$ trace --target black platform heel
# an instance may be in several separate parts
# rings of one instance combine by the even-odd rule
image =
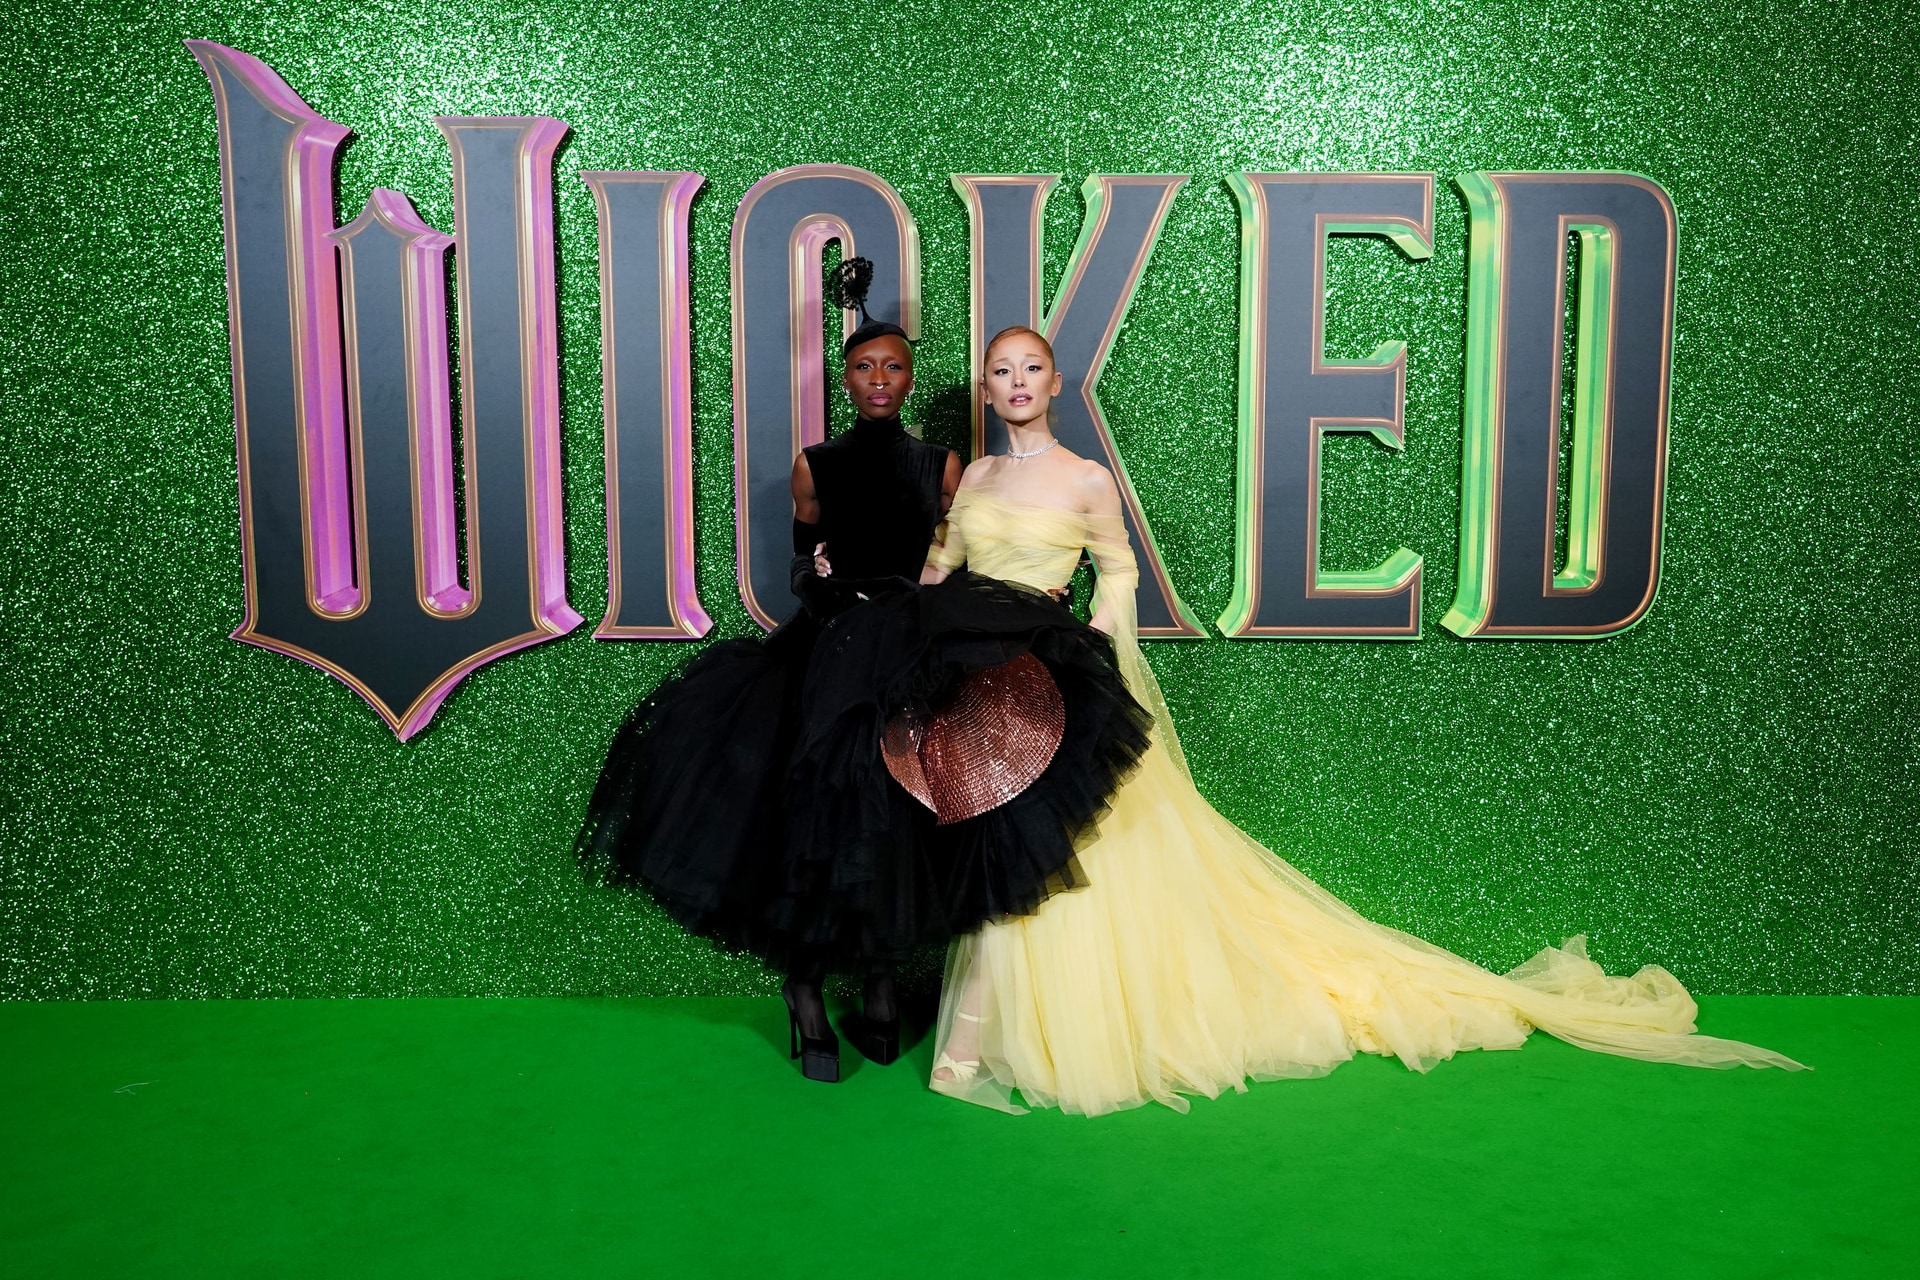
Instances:
[[[899,1058],[901,1049],[901,1022],[898,1013],[887,1019],[877,1019],[866,1013],[865,1009],[849,1035],[858,1051],[866,1058],[877,1065],[890,1065]],[[888,966],[870,974],[863,1006],[870,1007],[877,1002],[897,1008],[893,988],[893,973]]]
[[[898,1016],[884,1022],[872,1020],[863,1015],[857,1027],[850,1032],[854,1045],[865,1058],[877,1065],[890,1065],[899,1058],[901,1046],[901,1024]]]
[[[818,1038],[802,1035],[791,982],[782,984],[781,994],[789,1012],[790,1044],[790,1057],[801,1061],[803,1078],[826,1083],[837,1083],[840,1079],[838,1037],[829,1030],[826,1036]]]

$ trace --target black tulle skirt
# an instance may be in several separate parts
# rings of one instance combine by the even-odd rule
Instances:
[[[582,831],[581,853],[620,878],[640,884],[688,930],[781,964],[893,960],[999,917],[1031,912],[1049,895],[1085,882],[1073,855],[1148,744],[1149,716],[1124,689],[1109,642],[1044,593],[962,572],[937,585],[871,584],[870,597],[820,626],[801,613],[763,641],[737,640],[714,644],[634,710],[615,735]],[[1065,722],[1061,743],[1044,772],[1013,800],[965,821],[936,827],[932,813],[891,778],[879,748],[887,720],[908,710],[930,715],[965,675],[1029,653],[1046,665],[1063,695]]]

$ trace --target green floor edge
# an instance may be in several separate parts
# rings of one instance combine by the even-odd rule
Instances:
[[[787,1063],[779,1002],[748,999],[0,1003],[0,1273],[9,1276],[1231,1276],[1894,1276],[1920,1265],[1920,1199],[1911,1170],[1920,1145],[1920,998],[1724,997],[1704,1001],[1703,1029],[1764,1044],[1814,1065],[1810,1073],[1665,1067],[1589,1054],[1537,1035],[1522,1052],[1466,1054],[1422,1077],[1384,1060],[1361,1059],[1320,1080],[1268,1083],[1176,1113],[1157,1107],[1094,1120],[1043,1113],[1011,1118],[926,1093],[927,1043],[889,1069],[856,1064],[840,1086],[805,1083]]]

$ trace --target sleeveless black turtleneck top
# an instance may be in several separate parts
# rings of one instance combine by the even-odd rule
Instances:
[[[950,450],[915,439],[906,433],[897,417],[883,420],[860,419],[852,428],[827,441],[804,449],[819,504],[821,533],[836,579],[851,580],[898,577],[917,582],[940,514],[943,479]]]

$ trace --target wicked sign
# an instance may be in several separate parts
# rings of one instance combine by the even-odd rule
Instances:
[[[332,168],[349,130],[313,111],[272,68],[241,51],[189,40],[212,85],[219,127],[246,609],[234,638],[310,662],[355,688],[404,739],[420,730],[461,677],[489,660],[567,632],[583,621],[565,599],[551,161],[568,127],[552,117],[439,117],[452,158],[454,234],[424,224],[404,194],[377,189],[354,220],[336,225]],[[1675,273],[1675,213],[1659,185],[1629,173],[1469,173],[1456,178],[1470,210],[1462,545],[1458,592],[1441,625],[1464,638],[1600,638],[1632,626],[1652,603],[1659,574]],[[1421,557],[1404,548],[1363,573],[1319,567],[1319,460],[1325,432],[1364,432],[1397,450],[1404,433],[1406,345],[1389,341],[1359,362],[1323,356],[1325,245],[1332,234],[1387,236],[1411,260],[1431,255],[1435,174],[1234,174],[1229,180],[1242,214],[1234,595],[1216,625],[1227,638],[1419,638]],[[917,335],[920,303],[919,235],[912,214],[887,181],[859,167],[824,164],[785,168],[754,183],[733,216],[731,243],[737,583],[750,614],[767,627],[788,611],[788,475],[795,452],[825,437],[821,264],[830,243],[875,262],[870,311]],[[694,588],[688,230],[697,172],[586,171],[598,216],[610,591],[601,638],[697,639],[711,627]],[[1142,567],[1140,635],[1201,638],[1207,631],[1171,582],[1095,394],[1100,374],[1184,175],[1092,175],[1085,182],[1086,218],[1056,295],[1042,306],[1041,216],[1057,176],[954,175],[971,227],[971,346],[977,366],[986,336],[1015,323],[1046,333],[1065,377],[1055,434],[1115,472]],[[461,469],[456,469],[445,258],[457,246]],[[1004,429],[981,403],[975,376],[974,451],[1004,449]],[[1563,431],[1569,457],[1564,546],[1557,535]],[[1573,380],[1571,422],[1562,422],[1562,375]],[[1573,370],[1562,369],[1571,301]]]

